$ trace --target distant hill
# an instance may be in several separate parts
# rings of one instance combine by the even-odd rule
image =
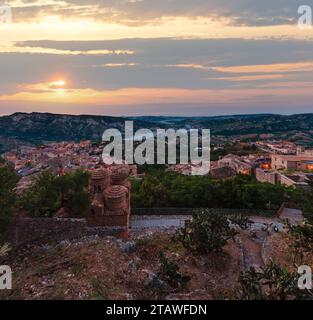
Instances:
[[[172,127],[176,129],[181,128],[206,128],[211,129],[212,137],[213,142],[218,136],[225,138],[233,138],[243,140],[255,140],[268,138],[273,139],[280,139],[292,141],[303,144],[313,145],[313,114],[280,115],[270,114],[256,114],[252,115],[235,115],[225,116],[203,117],[137,117],[134,119],[148,121],[154,123],[161,123]]]
[[[101,136],[106,129],[112,128],[116,128],[122,131],[124,130],[125,122],[126,118],[119,117],[79,115],[64,115],[44,113],[16,113],[12,115],[0,117],[0,148],[2,144],[2,151],[15,147],[24,143],[39,144],[44,142],[61,141],[101,140]],[[135,120],[135,129],[154,126],[154,124],[148,123],[142,120]]]
[[[280,115],[265,114],[257,115],[241,115],[213,117],[168,117],[164,116],[156,117],[149,116],[137,117],[117,117],[85,115],[63,115],[44,113],[16,113],[12,115],[0,117],[0,148],[4,151],[23,144],[39,144],[44,142],[61,141],[100,140],[105,129],[112,128],[116,128],[123,131],[126,120],[134,120],[135,125],[135,129],[144,128],[148,128],[153,130],[159,127],[179,129],[180,128],[206,128],[211,129],[213,137],[217,136],[232,137],[242,139],[258,139],[261,135],[266,134],[279,139],[287,139],[298,142],[310,144],[313,142],[313,114],[303,114],[286,116]]]
[[[226,117],[222,117],[190,119],[186,119],[179,122],[177,126],[182,126],[189,124],[193,127],[202,127],[209,128],[216,134],[229,136],[230,135],[260,134],[266,134],[273,133],[271,134],[288,133],[293,131],[313,133],[313,114],[301,114],[297,115],[286,116],[280,115],[247,115]]]

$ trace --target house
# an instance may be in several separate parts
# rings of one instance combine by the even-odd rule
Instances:
[[[260,182],[265,182],[273,184],[277,184],[279,180],[279,174],[276,172],[260,168],[257,168],[256,171],[256,179]]]
[[[249,159],[244,159],[238,156],[231,154],[229,154],[223,158],[218,161],[218,166],[219,168],[228,167],[232,168],[238,174],[251,175],[253,172],[254,165],[253,164]]]
[[[313,154],[312,156],[308,155],[284,155],[272,154],[271,157],[272,169],[275,170],[286,170],[313,171]]]

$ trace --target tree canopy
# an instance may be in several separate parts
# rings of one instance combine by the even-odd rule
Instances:
[[[89,175],[88,173],[82,171],[78,171],[72,174],[67,174],[63,176],[56,176],[48,171],[41,174],[35,178],[31,186],[25,191],[20,200],[21,205],[30,216],[39,217],[52,217],[59,209],[63,208],[67,209],[71,216],[76,217],[83,216],[90,205],[90,199],[87,191]]]
[[[16,204],[16,195],[14,189],[19,179],[19,177],[8,168],[5,166],[1,166],[0,169],[0,240],[4,235],[7,228],[13,216]]]
[[[186,208],[222,208],[245,209],[277,209],[285,202],[291,203],[295,206],[302,206],[308,201],[304,191],[279,185],[258,182],[254,177],[239,175],[233,178],[223,181],[219,180],[215,180],[207,176],[186,176],[172,172],[167,172],[163,170],[153,170],[148,172],[145,178],[141,181],[133,181],[132,186],[132,207],[137,208],[169,207]]]

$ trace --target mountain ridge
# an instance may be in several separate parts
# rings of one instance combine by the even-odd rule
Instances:
[[[13,114],[0,117],[0,147],[2,151],[11,149],[12,145],[29,144],[40,144],[48,142],[92,140],[99,141],[105,129],[114,128],[124,131],[125,121],[134,120],[134,129],[147,128],[153,130],[157,128],[190,129],[190,128],[201,129],[211,129],[212,135],[230,137],[242,137],[254,135],[258,137],[263,134],[269,134],[280,139],[291,139],[301,140],[309,143],[313,142],[313,113],[289,115],[269,114],[236,115],[228,116],[183,117],[183,116],[172,117],[162,116],[154,116],[121,117],[94,115],[72,115],[34,112],[30,113],[17,112]]]

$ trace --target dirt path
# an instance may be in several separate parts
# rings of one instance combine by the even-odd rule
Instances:
[[[280,218],[283,219],[288,219],[291,223],[295,223],[295,224],[303,222],[304,219],[303,212],[300,210],[289,208],[284,208],[284,209],[281,214]]]
[[[264,266],[264,262],[262,256],[262,250],[263,244],[266,239],[266,233],[263,231],[257,231],[255,237],[251,237],[248,232],[241,233],[241,242],[243,254],[243,265],[246,270],[250,269],[252,267],[259,269]]]

